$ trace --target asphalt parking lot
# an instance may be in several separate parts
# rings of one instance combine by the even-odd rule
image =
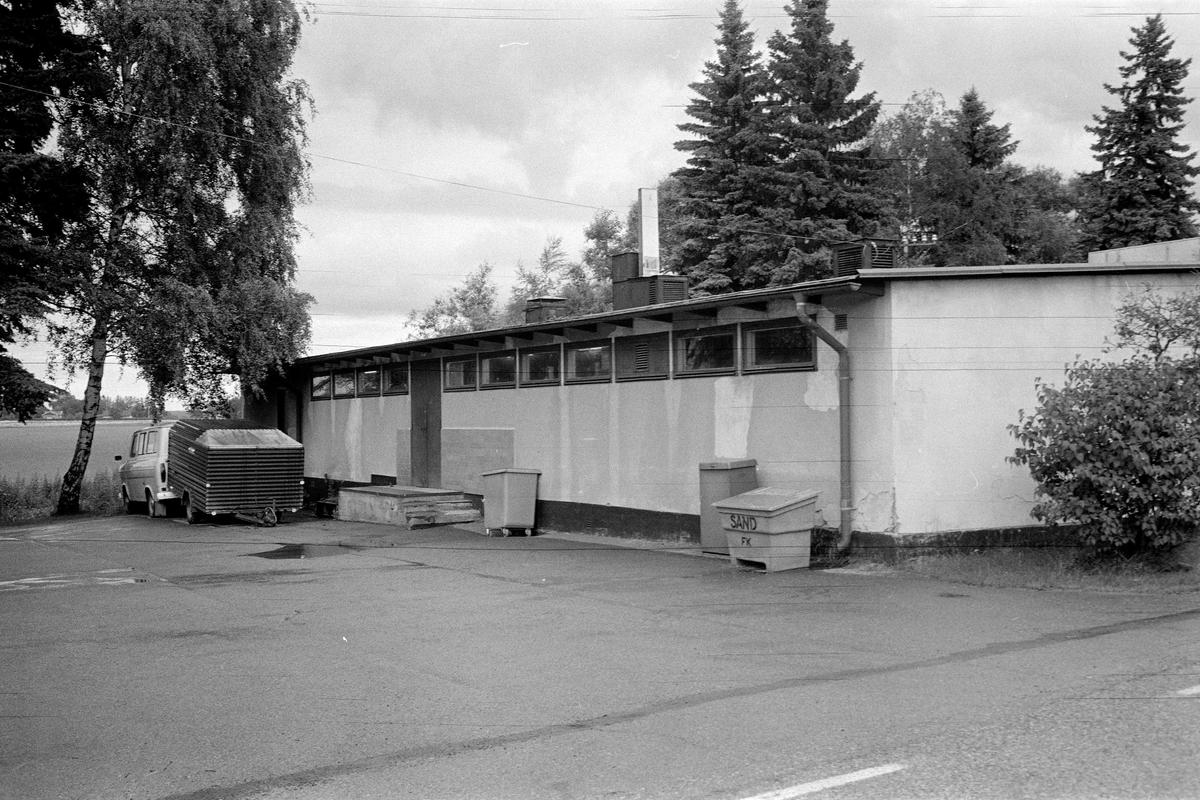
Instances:
[[[880,568],[760,572],[685,549],[566,536],[488,538],[467,527],[417,530],[304,518],[274,528],[123,517],[62,521],[0,529],[0,619],[4,632],[0,693],[0,796],[15,798],[782,798],[791,797],[1200,797],[1200,596],[981,589],[938,582]]]

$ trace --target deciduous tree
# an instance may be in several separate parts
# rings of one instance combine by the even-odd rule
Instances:
[[[1195,324],[1200,317],[1200,293],[1194,291],[1169,297],[1148,289],[1125,300],[1119,309],[1114,347],[1131,351],[1123,361],[1081,361],[1069,366],[1061,388],[1038,382],[1038,407],[1009,428],[1019,444],[1011,461],[1027,466],[1038,487],[1033,516],[1048,523],[1078,525],[1085,542],[1107,552],[1125,555],[1169,549],[1195,534],[1200,526],[1200,366],[1196,353],[1200,340]]]
[[[1074,260],[1077,256],[1077,229],[1071,219],[1072,195],[1058,173],[1045,167],[1026,168],[1009,160],[1019,144],[1011,139],[1010,126],[992,123],[993,115],[973,88],[962,97],[958,108],[948,111],[935,91],[915,94],[898,114],[881,120],[872,133],[875,154],[889,162],[874,185],[891,201],[899,220],[897,235],[908,242],[909,258],[937,266],[984,265],[1015,263],[1048,263]]]
[[[71,364],[86,365],[85,410],[74,458],[64,478],[58,513],[78,511],[79,488],[89,456],[106,360],[110,353],[134,364],[149,383],[157,407],[167,394],[211,394],[230,372],[250,391],[303,352],[309,332],[308,297],[293,288],[294,207],[306,188],[307,165],[301,149],[304,140],[305,86],[287,77],[300,34],[300,16],[290,0],[94,0],[83,5],[71,23],[101,46],[102,101],[94,104],[66,104],[60,107],[60,144],[65,162],[88,175],[92,191],[86,219],[71,230],[73,251],[86,256],[79,283],[62,308],[67,318],[53,336]]]
[[[503,321],[507,324],[515,325],[524,322],[526,302],[531,298],[560,295],[563,283],[571,265],[560,236],[551,236],[547,240],[534,268],[528,268],[519,262],[517,266],[517,278],[506,305]]]
[[[493,266],[485,261],[465,276],[462,283],[434,300],[432,304],[424,309],[410,313],[408,321],[419,337],[425,338],[463,333],[491,328],[500,324],[500,315],[497,308],[497,289],[491,278]]]
[[[65,228],[83,217],[87,206],[86,177],[44,149],[54,125],[51,100],[55,96],[79,100],[89,99],[88,84],[94,76],[96,50],[86,38],[65,28],[61,11],[75,8],[74,2],[47,0],[14,0],[0,6],[0,413],[11,413],[22,421],[37,413],[58,390],[33,376],[4,347],[31,333],[31,328],[74,284],[80,272],[60,248]]]

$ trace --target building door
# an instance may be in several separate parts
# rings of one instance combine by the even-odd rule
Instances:
[[[411,473],[413,484],[418,487],[441,488],[441,410],[442,380],[440,359],[412,362],[410,395],[411,407]]]

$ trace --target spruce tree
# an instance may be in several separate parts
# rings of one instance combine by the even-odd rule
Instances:
[[[753,267],[745,279],[749,286],[781,284],[829,275],[828,245],[876,234],[889,217],[886,205],[869,184],[880,163],[871,159],[867,138],[881,107],[873,92],[853,99],[863,64],[854,61],[853,49],[846,40],[836,44],[830,39],[834,27],[827,17],[828,0],[793,0],[786,8],[792,20],[789,32],[777,32],[769,41],[770,106],[769,115],[778,165],[772,181],[772,208],[765,216],[768,226],[789,236],[775,239],[775,257],[769,268]]]
[[[671,235],[680,243],[672,259],[672,266],[690,276],[693,293],[712,294],[745,288],[744,275],[765,271],[763,263],[773,257],[777,237],[762,233],[761,211],[769,196],[763,191],[773,167],[763,105],[767,77],[759,53],[754,51],[754,39],[737,0],[726,0],[720,19],[716,58],[705,65],[704,80],[690,85],[697,95],[686,108],[693,121],[679,125],[680,130],[695,137],[675,143],[677,149],[690,153],[686,166],[675,172],[680,199],[673,219],[665,220]]]
[[[1133,52],[1120,52],[1127,63],[1118,69],[1124,83],[1116,87],[1105,83],[1107,91],[1121,100],[1118,108],[1103,107],[1101,114],[1093,117],[1097,125],[1086,128],[1098,138],[1092,147],[1101,169],[1082,176],[1083,199],[1081,213],[1085,227],[1085,244],[1092,250],[1165,241],[1198,235],[1193,215],[1200,211],[1200,204],[1191,191],[1192,181],[1200,172],[1191,162],[1196,155],[1176,139],[1182,130],[1184,106],[1192,100],[1183,96],[1182,86],[1192,60],[1169,57],[1175,41],[1168,37],[1161,15],[1148,18],[1143,27],[1133,29]]]

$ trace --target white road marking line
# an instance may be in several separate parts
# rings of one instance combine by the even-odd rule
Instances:
[[[0,592],[25,590],[35,588],[67,588],[93,585],[106,586],[145,583],[151,582],[149,578],[138,578],[134,576],[118,577],[112,573],[131,573],[133,568],[103,570],[93,573],[82,573],[64,574],[0,581]]]
[[[1200,685],[1198,685],[1177,691],[1180,696],[1200,696]]]
[[[746,798],[743,800],[790,800],[794,798],[855,782],[892,773],[905,769],[905,765],[896,763],[862,770],[855,772],[798,785],[783,789],[776,790]]]

